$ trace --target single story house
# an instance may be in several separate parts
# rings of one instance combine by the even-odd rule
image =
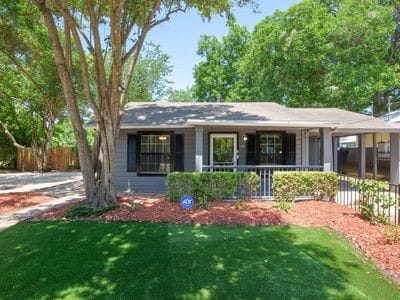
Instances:
[[[392,182],[399,182],[400,125],[387,123],[382,120],[361,114],[333,108],[290,108],[271,102],[214,103],[132,102],[127,104],[121,122],[121,128],[117,144],[116,167],[116,186],[119,191],[166,191],[166,174],[174,171],[201,172],[224,171],[256,171],[262,178],[259,196],[270,196],[271,175],[274,170],[337,170],[337,141],[339,136],[357,135],[361,136],[361,159],[364,151],[362,140],[366,133],[388,132],[392,138],[392,150],[397,154],[391,156]]]

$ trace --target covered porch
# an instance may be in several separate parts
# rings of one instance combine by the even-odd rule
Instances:
[[[400,181],[400,136],[399,129],[385,123],[374,124],[375,118],[368,122],[361,122],[355,129],[354,124],[343,124],[336,126],[321,124],[307,124],[308,128],[298,124],[288,124],[284,127],[270,126],[253,126],[232,124],[216,125],[195,123],[195,171],[200,172],[256,172],[260,177],[260,184],[255,196],[259,198],[272,198],[272,191],[273,175],[275,171],[333,171],[338,172],[339,158],[339,138],[345,136],[354,135],[358,136],[358,155],[359,159],[357,176],[365,179],[367,170],[366,159],[367,155],[366,146],[367,136],[373,138],[373,177],[377,179],[378,167],[378,157],[379,147],[376,135],[384,133],[390,136],[391,143],[390,152],[387,158],[390,162],[390,183],[398,185]]]

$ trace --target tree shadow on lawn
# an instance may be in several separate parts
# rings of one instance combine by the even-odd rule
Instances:
[[[354,251],[335,234],[321,229],[308,229],[292,227],[238,227],[178,225],[118,222],[107,223],[95,222],[40,222],[20,224],[0,234],[0,265],[0,299],[40,298],[47,299],[71,297],[75,298],[192,299],[223,298],[305,298],[309,299],[332,298],[393,298],[397,291]],[[365,283],[362,279],[365,272],[372,272]]]

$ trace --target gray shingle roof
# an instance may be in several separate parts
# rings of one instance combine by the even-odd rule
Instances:
[[[176,102],[131,102],[126,104],[123,117],[121,123],[122,128],[169,126],[167,127],[182,126],[192,126],[198,124],[214,125],[212,124],[225,125],[267,126],[280,125],[285,126],[311,128],[324,127],[347,128],[352,129],[363,128],[367,129],[378,128],[388,130],[395,128],[396,132],[400,127],[395,125],[390,125],[381,120],[364,115],[334,108],[290,108],[271,102],[194,103]]]

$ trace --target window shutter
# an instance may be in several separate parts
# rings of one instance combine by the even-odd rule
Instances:
[[[137,167],[136,163],[137,157],[136,159],[137,147],[137,136],[135,135],[128,135],[128,140],[127,159],[127,171],[130,172],[136,172]]]
[[[182,134],[176,134],[175,137],[175,144],[174,163],[174,171],[181,172],[185,171],[184,170],[184,135]]]
[[[256,135],[254,134],[246,134],[247,138],[246,145],[246,165],[256,165]]]
[[[287,133],[283,135],[283,147],[284,161],[286,165],[296,165],[296,134],[294,133]]]

